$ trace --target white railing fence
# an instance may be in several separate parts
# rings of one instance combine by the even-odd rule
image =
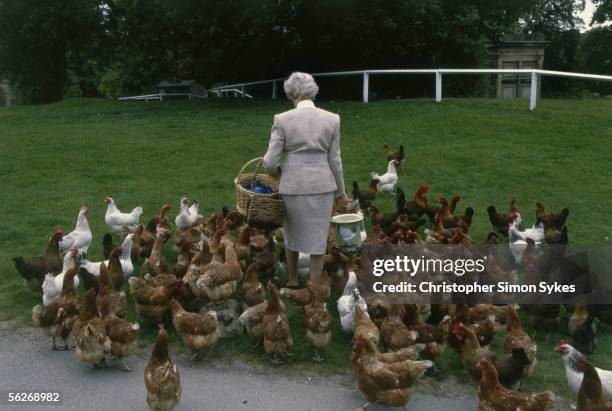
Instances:
[[[531,74],[531,80],[529,106],[531,111],[535,110],[538,97],[538,83],[541,76],[556,76],[580,79],[600,81],[612,81],[612,76],[580,73],[566,72],[532,69],[392,69],[390,70],[363,70],[336,72],[320,73],[314,73],[312,77],[355,76],[359,75],[363,78],[362,82],[363,88],[362,101],[367,104],[369,100],[369,81],[370,75],[400,74],[427,74],[435,76],[435,98],[436,102],[442,102],[442,83],[443,75],[488,74]],[[217,87],[207,90],[208,93],[214,93],[220,95],[227,90],[238,90],[244,93],[245,87],[257,85],[268,84],[272,84],[272,98],[276,100],[278,93],[278,83],[286,79],[284,78],[278,78],[274,79],[231,84]]]
[[[154,100],[163,101],[167,97],[187,97],[188,99],[197,98],[204,98],[208,97],[204,94],[188,93],[156,93],[154,94],[140,95],[136,96],[120,97],[117,99],[120,101],[145,101]]]

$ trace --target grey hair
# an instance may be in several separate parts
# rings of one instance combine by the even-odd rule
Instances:
[[[300,72],[293,72],[288,79],[284,81],[283,87],[287,98],[293,101],[300,100],[314,100],[319,90],[318,86],[311,74]]]

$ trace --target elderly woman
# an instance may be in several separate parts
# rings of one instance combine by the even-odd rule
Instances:
[[[294,104],[296,108],[274,116],[274,120],[268,149],[263,161],[266,170],[273,175],[279,172],[278,168],[284,156],[280,172],[280,184],[279,191],[285,204],[284,232],[284,240],[289,278],[288,287],[298,286],[298,262],[299,252],[310,254],[310,280],[319,284],[323,265],[323,259],[326,249],[330,221],[335,198],[339,207],[345,207],[348,201],[345,190],[340,150],[340,119],[338,115],[315,107],[313,101],[319,89],[312,76],[306,73],[294,72],[284,83],[285,94]]]

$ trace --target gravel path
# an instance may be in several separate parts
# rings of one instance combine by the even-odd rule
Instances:
[[[182,398],[176,410],[264,410],[268,411],[305,410],[351,410],[364,404],[363,396],[354,389],[355,385],[353,375],[322,376],[296,371],[286,367],[275,369],[236,362],[205,361],[191,364],[184,353],[174,357],[181,375],[183,391]],[[83,410],[147,410],[143,377],[143,370],[147,361],[148,351],[126,360],[134,372],[124,372],[112,366],[97,370],[79,362],[73,352],[51,351],[50,340],[29,329],[14,330],[0,330],[0,390],[63,390],[63,406],[14,406],[0,405],[2,410],[33,410],[56,409]],[[420,411],[472,411],[477,409],[476,389],[448,382],[440,383],[428,378],[416,387],[407,408]],[[377,404],[367,408],[371,410],[397,410]]]

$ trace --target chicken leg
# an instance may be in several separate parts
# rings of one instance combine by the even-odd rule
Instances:
[[[270,360],[272,363],[273,364],[277,366],[283,364],[284,362],[278,355],[277,353],[274,353],[272,358]]]
[[[122,370],[128,372],[134,371],[125,363],[125,362],[122,357],[119,360],[122,365]]]
[[[324,361],[324,358],[319,354],[317,349],[315,347],[314,352],[314,354],[312,358],[315,362],[319,363]]]

